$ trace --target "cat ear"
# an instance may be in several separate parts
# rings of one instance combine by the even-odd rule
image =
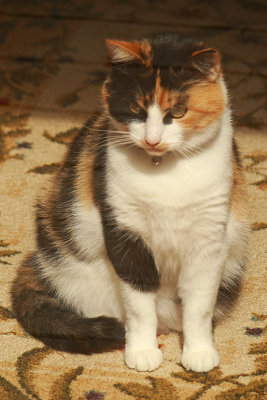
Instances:
[[[141,49],[140,44],[138,41],[134,41],[130,42],[117,40],[106,40],[106,45],[108,49],[110,57],[112,62],[116,63],[117,62],[130,62],[136,60],[141,60],[141,53],[140,55]]]
[[[216,49],[208,48],[210,49],[205,49],[194,52],[190,57],[189,61],[192,67],[200,72],[205,76],[208,81],[213,82],[217,80],[220,75],[221,71],[221,64],[220,60],[221,58],[219,53]]]

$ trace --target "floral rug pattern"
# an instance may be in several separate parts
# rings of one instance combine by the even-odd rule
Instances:
[[[117,0],[103,1],[71,0],[23,0],[0,0],[0,256],[0,400],[7,400],[125,400],[129,399],[172,400],[262,400],[266,395],[266,372],[267,368],[266,343],[266,295],[264,289],[267,254],[267,61],[266,1],[262,0],[233,0],[231,4],[222,0],[209,1],[153,0]],[[221,51],[226,81],[230,89],[236,138],[241,151],[246,175],[248,212],[252,229],[249,259],[240,298],[232,314],[215,328],[215,341],[221,357],[221,366],[207,373],[196,373],[185,371],[180,363],[182,337],[174,332],[159,336],[159,342],[164,355],[163,366],[151,373],[139,373],[125,368],[122,351],[89,356],[67,354],[49,349],[23,331],[13,316],[10,302],[9,289],[19,264],[26,253],[34,248],[34,200],[50,178],[62,157],[71,138],[78,132],[83,122],[99,103],[100,87],[108,69],[104,41],[107,37],[134,38],[146,32],[176,30],[201,38]]]

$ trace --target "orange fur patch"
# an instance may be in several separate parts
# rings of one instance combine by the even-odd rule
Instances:
[[[102,98],[103,104],[106,108],[108,104],[107,100],[109,96],[109,95],[106,84],[109,83],[110,79],[111,78],[107,78],[103,84],[101,90],[101,91]]]
[[[151,63],[152,59],[151,60],[152,51],[151,46],[148,40],[144,39],[140,44],[140,52],[141,58],[146,67],[149,68],[151,67]]]
[[[105,117],[103,113],[93,124],[89,129],[92,133],[92,135],[88,135],[82,151],[78,160],[77,167],[77,176],[75,184],[75,188],[76,194],[79,200],[86,208],[90,208],[93,206],[94,202],[93,176],[95,160],[96,152],[96,148],[97,138],[103,129],[103,121]]]
[[[165,88],[164,89],[161,85],[160,70],[158,69],[156,78],[155,89],[155,96],[154,94],[155,101],[159,106],[163,112],[167,111],[167,110],[172,108],[177,102],[178,101],[178,97],[177,92],[173,91],[170,91]]]
[[[185,115],[180,121],[183,126],[185,130],[203,130],[218,119],[222,113],[224,109],[225,105],[225,100],[223,90],[219,82],[214,83],[208,83],[195,85],[187,91],[188,97],[187,107],[188,111]]]
[[[147,95],[138,95],[138,97],[136,99],[137,104],[144,109],[147,110],[150,105],[151,105],[153,98],[152,94],[150,93],[145,94]]]
[[[55,244],[67,251],[66,247],[64,243],[60,238],[53,228],[54,224],[53,208],[54,204],[54,200],[57,196],[59,185],[59,181],[58,173],[53,176],[53,177],[49,184],[46,192],[44,196],[43,195],[40,202],[42,206],[39,212],[42,219],[42,223],[50,237],[52,238]]]
[[[25,291],[25,288],[29,288],[34,290],[37,291],[42,291],[44,290],[44,286],[42,286],[38,280],[35,270],[33,269],[31,265],[27,265],[25,266],[22,264],[19,268],[17,273],[16,284],[17,285],[13,285],[13,292],[17,294],[21,294],[20,293]],[[27,264],[27,259],[23,262]]]
[[[84,151],[79,159],[79,163],[77,167],[78,172],[76,182],[75,189],[76,187],[76,193],[81,203],[87,208],[91,208],[93,204],[94,200],[93,183],[92,178],[93,180],[94,157],[92,153],[88,155],[87,151]]]

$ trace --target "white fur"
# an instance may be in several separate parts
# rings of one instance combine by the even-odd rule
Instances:
[[[151,371],[157,368],[161,363],[163,359],[161,351],[158,348],[156,336],[157,330],[156,301],[155,303],[156,294],[150,293],[143,293],[132,289],[129,284],[121,283],[122,296],[126,313],[126,325],[125,323],[126,333],[125,362],[129,368],[134,368],[140,371]]]
[[[145,133],[144,137],[146,142],[149,144],[153,145],[158,143],[162,140],[162,136],[164,131],[164,125],[161,112],[157,104],[155,103],[149,108],[146,122],[144,124]]]
[[[69,256],[65,256],[64,262],[58,266],[51,264],[43,269],[43,276],[49,279],[52,287],[56,291],[59,298],[65,304],[71,307],[85,317],[96,317],[104,315],[111,317],[115,317],[124,322],[125,318],[118,287],[118,279],[107,258],[100,259],[90,263],[80,262],[73,257]]]

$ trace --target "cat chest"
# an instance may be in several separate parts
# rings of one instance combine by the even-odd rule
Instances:
[[[224,201],[217,199],[218,205],[214,201],[195,204],[191,204],[181,207],[164,207],[159,204],[144,203],[139,205],[128,204],[128,207],[122,207],[117,213],[117,220],[123,227],[139,235],[153,255],[155,262],[163,280],[167,282],[176,281],[180,270],[188,261],[193,253],[197,255],[204,248],[212,242],[215,243],[222,240],[225,230],[227,218],[227,208]]]
[[[218,153],[217,149],[209,149],[189,159],[184,157],[177,162],[174,157],[169,156],[163,157],[159,166],[154,166],[150,157],[143,153],[133,151],[127,152],[119,151],[117,148],[109,147],[107,157],[107,194],[114,207],[117,203],[120,209],[127,208],[131,210],[135,205],[138,207],[143,206],[157,204],[162,208],[168,208],[172,209],[186,207],[191,204],[201,202],[208,197],[214,197],[229,194],[232,174],[231,164],[228,159]]]
[[[107,200],[111,207],[118,223],[122,228],[133,232],[141,237],[153,255],[159,270],[164,269],[176,271],[192,251],[192,249],[196,252],[205,246],[207,241],[220,241],[224,233],[228,215],[231,170],[225,169],[225,163],[218,162],[216,157],[212,159],[204,155],[195,160],[166,165],[162,164],[157,172],[150,166],[136,167],[136,163],[133,168],[121,155],[115,153],[110,159],[107,181]]]

